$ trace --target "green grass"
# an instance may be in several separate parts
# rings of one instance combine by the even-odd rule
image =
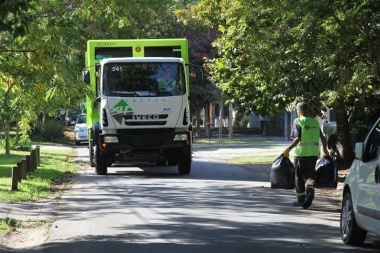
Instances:
[[[23,221],[7,217],[8,218],[0,219],[0,236],[6,235],[7,234],[14,230],[21,228],[34,228],[43,226],[47,224],[52,224],[45,221],[29,221],[23,222]]]
[[[0,219],[0,236],[4,235],[10,232],[11,230],[22,227],[22,223],[21,221],[10,218],[3,218],[5,219]]]
[[[252,156],[248,157],[236,157],[228,160],[229,163],[238,164],[270,164],[278,157],[276,156]]]
[[[236,157],[228,160],[229,163],[238,164],[272,164],[274,161],[278,156],[278,155],[274,156],[252,156],[246,157],[248,156],[242,157]],[[293,156],[289,156],[290,160],[293,160]]]
[[[226,139],[222,139],[222,141],[219,141],[219,139],[211,138],[213,139],[201,138],[199,139],[195,138],[193,143],[194,145],[201,144],[211,144],[209,145],[218,144],[272,144],[277,142],[269,140],[252,139],[228,140],[228,138]]]
[[[17,162],[18,162],[26,155],[30,153],[31,152],[20,151],[16,151],[12,150],[11,153],[11,155],[5,155],[5,150],[0,148],[0,185],[1,183],[1,179],[4,178],[10,178],[11,176],[11,170],[13,166],[16,166]]]
[[[81,165],[77,163],[69,161],[69,157],[75,154],[73,150],[48,150],[43,148],[41,144],[38,144],[42,147],[40,150],[40,166],[32,173],[27,176],[27,179],[18,184],[18,191],[11,191],[11,185],[12,167],[16,165],[22,159],[31,152],[11,150],[11,155],[5,155],[4,149],[0,149],[0,201],[35,201],[39,199],[45,198],[52,194],[55,187],[55,182],[67,184],[68,180],[80,167]],[[6,217],[4,218],[0,218],[0,236],[7,234],[14,229],[24,227],[24,222],[12,218]],[[33,226],[41,226],[47,222],[42,221],[37,221]]]
[[[27,176],[27,179],[18,184],[18,191],[11,191],[11,174],[12,167],[30,152],[11,151],[11,155],[6,156],[4,150],[0,149],[0,201],[33,201],[44,198],[50,195],[54,186],[54,181],[58,179],[63,180],[61,179],[69,177],[76,172],[80,165],[76,163],[69,162],[69,158],[73,151],[69,150],[45,150],[41,147],[40,158],[41,165],[32,173]]]

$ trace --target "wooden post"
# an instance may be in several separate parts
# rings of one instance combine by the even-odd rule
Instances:
[[[21,178],[24,180],[26,180],[27,170],[27,161],[26,159],[22,159],[21,162]]]
[[[28,173],[32,172],[31,165],[31,157],[30,155],[26,155],[26,172]]]
[[[18,182],[21,182],[22,181],[21,170],[21,162],[18,162],[17,165],[18,169],[19,167],[18,172]]]
[[[36,157],[37,165],[35,166],[39,167],[40,165],[40,147],[38,144],[35,149],[36,149]]]
[[[36,151],[37,150],[33,149],[32,148],[30,157],[31,159],[31,172],[34,172],[36,168]]]
[[[17,191],[18,189],[18,185],[19,171],[20,171],[19,167],[15,166],[12,169],[12,181],[11,190],[13,191]]]

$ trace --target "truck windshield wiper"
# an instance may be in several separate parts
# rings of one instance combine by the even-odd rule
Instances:
[[[113,91],[109,93],[111,94],[109,95],[116,95],[128,97],[139,97],[139,94],[136,92],[120,91]]]

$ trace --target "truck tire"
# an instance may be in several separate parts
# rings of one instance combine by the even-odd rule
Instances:
[[[176,161],[168,160],[167,164],[168,162],[168,166],[177,166],[178,165],[178,161]]]
[[[184,175],[188,175],[190,173],[191,169],[191,154],[190,152],[188,153],[183,153],[180,157],[179,161],[178,162],[178,170],[179,174]]]
[[[95,167],[94,157],[94,153],[93,140],[89,140],[89,163],[91,167]]]
[[[106,175],[107,173],[107,156],[100,154],[100,151],[98,147],[96,145],[95,147],[95,171],[97,175]]]
[[[157,164],[155,165],[160,166],[166,166],[166,161],[160,161],[155,163]]]

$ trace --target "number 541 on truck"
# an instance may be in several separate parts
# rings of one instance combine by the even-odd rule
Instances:
[[[89,155],[91,167],[95,167],[96,174],[101,175],[107,174],[107,168],[115,163],[148,162],[160,165],[178,166],[178,173],[183,174],[189,174],[191,170],[192,152],[192,129],[190,119],[189,94],[189,67],[188,44],[187,39],[138,39],[136,40],[88,40],[85,58],[86,67],[82,73],[83,79],[88,85],[89,92],[86,97],[86,119],[89,136]]]

